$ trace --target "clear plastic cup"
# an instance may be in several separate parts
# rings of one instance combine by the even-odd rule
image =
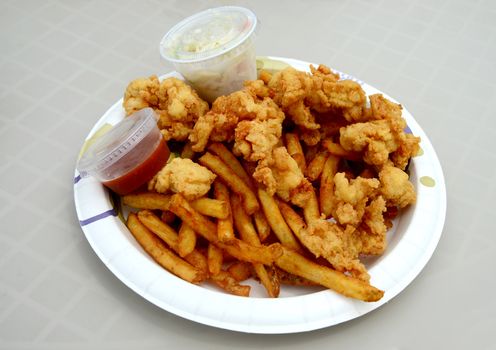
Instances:
[[[201,97],[210,102],[219,96],[228,94],[242,88],[243,81],[256,79],[256,57],[254,41],[258,22],[256,15],[246,8],[233,6],[226,6],[206,10],[183,20],[168,31],[161,41],[159,49],[163,59],[172,64],[177,71],[182,74],[198,93]]]
[[[78,162],[77,168],[82,177],[92,176],[109,188],[121,195],[127,194],[137,189],[149,181],[167,162],[170,152],[157,126],[157,117],[152,108],[145,108],[125,118],[88,147]]]

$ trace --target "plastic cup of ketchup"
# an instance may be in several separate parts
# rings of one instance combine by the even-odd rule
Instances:
[[[80,159],[77,167],[82,177],[92,176],[119,195],[125,195],[139,188],[148,182],[166,163],[170,155],[170,151],[157,126],[157,117],[152,108],[145,108],[126,117],[107,132],[90,145]]]

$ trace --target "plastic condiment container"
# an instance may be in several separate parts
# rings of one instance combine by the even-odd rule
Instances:
[[[161,41],[159,49],[163,59],[173,64],[174,68],[185,77],[202,98],[210,102],[219,96],[228,94],[242,88],[244,80],[254,80],[257,76],[256,68],[255,37],[258,21],[256,15],[247,8],[233,6],[226,6],[205,10],[181,21],[168,31]]]
[[[149,181],[166,163],[171,153],[157,126],[157,117],[152,108],[145,108],[125,118],[114,126],[107,132],[90,145],[80,159],[77,166],[82,177],[92,176],[119,195],[125,195],[137,189]]]

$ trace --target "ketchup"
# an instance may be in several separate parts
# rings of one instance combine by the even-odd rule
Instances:
[[[162,137],[154,151],[151,152],[148,157],[144,159],[142,163],[120,176],[110,181],[103,182],[104,185],[120,195],[125,195],[135,190],[153,178],[156,173],[161,170],[166,163],[170,155],[170,151],[164,139]]]

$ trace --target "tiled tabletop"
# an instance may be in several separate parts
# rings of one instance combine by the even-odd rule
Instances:
[[[496,96],[496,1],[457,1],[233,1],[25,1],[3,0],[0,4],[0,349],[176,348],[187,349],[277,348],[350,349],[365,347],[369,349],[468,348],[493,349],[496,318],[494,259],[496,252],[496,229],[494,223],[496,188],[496,127],[494,103]],[[365,316],[340,325],[308,333],[279,336],[250,335],[216,329],[181,319],[147,302],[122,284],[100,261],[85,240],[75,213],[72,182],[76,158],[85,136],[100,117],[121,96],[130,79],[171,70],[159,60],[158,44],[163,34],[177,21],[204,8],[235,3],[253,9],[262,23],[257,44],[257,54],[296,58],[325,64],[356,76],[396,98],[411,112],[432,141],[443,166],[447,184],[448,211],[442,238],[429,264],[406,290],[382,307]]]

